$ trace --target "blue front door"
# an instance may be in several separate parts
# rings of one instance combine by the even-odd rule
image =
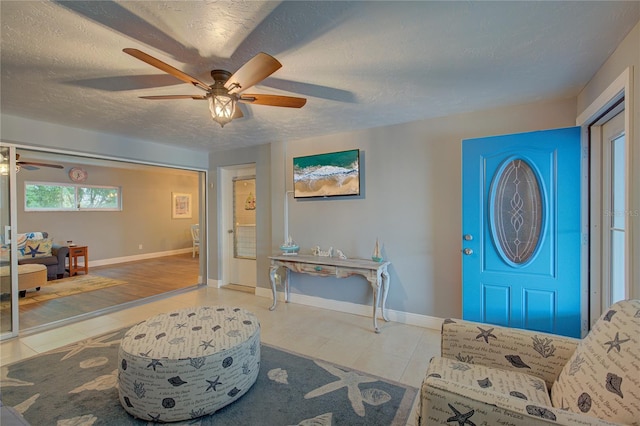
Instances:
[[[463,319],[535,330],[576,337],[581,336],[581,228],[580,127],[464,140],[462,146],[463,219],[462,223]]]

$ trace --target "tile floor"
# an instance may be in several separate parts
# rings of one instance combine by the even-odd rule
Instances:
[[[430,358],[440,353],[440,335],[438,330],[378,320],[382,331],[379,335],[373,332],[370,318],[291,303],[278,303],[276,311],[268,311],[272,300],[245,292],[205,287],[139,306],[104,315],[50,330],[10,340],[0,344],[0,364],[4,365],[93,336],[133,324],[161,312],[196,305],[236,305],[251,311],[257,315],[261,323],[261,338],[262,342],[302,354],[312,356],[419,388]],[[411,415],[408,425],[415,425],[415,416]]]

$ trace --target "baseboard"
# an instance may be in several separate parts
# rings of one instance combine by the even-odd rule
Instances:
[[[135,261],[151,259],[155,258],[175,255],[187,253],[191,253],[193,248],[189,247],[189,248],[178,249],[160,252],[148,253],[137,255],[128,256],[106,259],[94,260],[90,260],[90,267],[98,266],[102,266]],[[78,262],[81,264],[83,262]]]
[[[310,306],[363,316],[371,317],[372,309],[371,305],[364,305],[299,294],[290,293],[290,302],[308,306]],[[443,319],[434,317],[389,309],[384,309],[390,321],[398,322],[403,324],[419,326],[440,331]],[[272,290],[264,288],[256,287],[255,295],[272,299]],[[284,292],[277,292],[278,302],[284,302]]]

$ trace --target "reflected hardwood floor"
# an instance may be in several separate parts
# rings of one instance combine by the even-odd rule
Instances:
[[[192,258],[190,253],[111,265],[89,267],[89,275],[96,275],[126,281],[126,284],[30,304],[21,306],[19,315],[20,329],[24,330],[88,313],[172,291],[193,286],[198,283],[199,267],[199,257]]]

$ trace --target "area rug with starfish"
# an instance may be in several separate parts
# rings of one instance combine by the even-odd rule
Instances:
[[[25,297],[19,298],[19,304],[24,305],[58,298],[120,285],[127,284],[125,281],[94,275],[78,275],[74,276],[47,282],[47,285],[43,286],[37,291],[34,289],[28,290]]]
[[[259,376],[254,385],[243,397],[213,414],[184,422],[173,423],[179,425],[319,425],[405,425],[412,414],[411,409],[418,389],[364,373],[262,344]],[[117,353],[120,341],[126,328],[98,337],[89,339],[6,366],[1,367],[0,389],[3,404],[14,407],[33,425],[85,426],[94,425],[141,425],[149,423],[132,418],[120,405],[117,387]]]

